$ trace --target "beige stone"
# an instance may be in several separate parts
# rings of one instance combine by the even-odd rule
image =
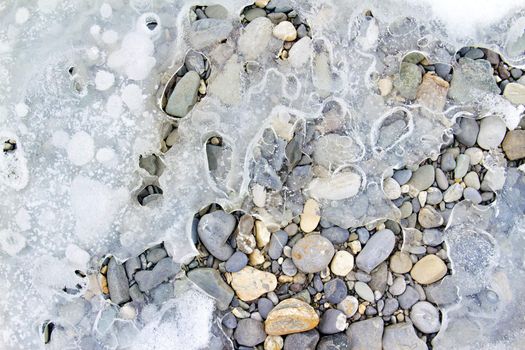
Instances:
[[[351,317],[357,312],[359,305],[358,299],[354,296],[348,295],[337,305],[337,309],[341,310],[340,311],[344,312],[347,317]]]
[[[449,83],[444,80],[432,72],[428,72],[423,76],[423,80],[418,88],[416,96],[417,101],[427,108],[433,111],[442,112],[446,103],[446,99],[449,86]]]
[[[353,255],[346,251],[338,251],[334,256],[330,265],[330,270],[331,268],[332,273],[338,276],[345,276],[353,269],[354,265],[354,259]]]
[[[312,199],[308,199],[305,204],[303,209],[303,213],[301,215],[300,227],[303,232],[307,233],[312,232],[316,228],[319,223],[320,219],[320,209],[318,203]]]
[[[415,264],[410,273],[414,280],[421,284],[430,284],[438,281],[446,275],[447,271],[447,267],[445,263],[438,256],[431,254],[424,257]]]
[[[525,157],[525,130],[512,130],[507,132],[502,144],[502,147],[507,157],[511,160],[517,160]]]
[[[408,253],[398,251],[398,252],[394,253],[390,259],[390,269],[395,273],[402,274],[406,273],[410,271],[413,265],[413,264]]]
[[[269,243],[271,234],[270,233],[263,222],[259,220],[258,219],[255,223],[255,230],[257,246],[258,248],[262,248],[266,246]]]
[[[273,29],[273,35],[277,38],[284,41],[294,41],[297,37],[297,32],[295,28],[291,22],[287,21],[283,21],[276,25]]]
[[[265,322],[265,330],[268,335],[284,335],[308,331],[316,327],[319,322],[319,317],[313,307],[301,300],[290,298],[281,302],[273,309],[269,313]]]
[[[282,349],[284,345],[284,341],[282,337],[274,335],[270,335],[269,337],[268,335],[264,342],[264,350],[280,350]]]
[[[276,277],[272,273],[261,271],[249,266],[246,266],[240,271],[232,273],[232,278],[231,285],[238,297],[244,301],[251,301],[257,299],[262,295],[276,289],[277,283]]]
[[[264,263],[265,261],[264,257],[259,249],[254,249],[254,250],[249,256],[249,261],[250,265],[254,266],[259,265]]]
[[[380,91],[381,96],[387,96],[391,92],[393,87],[393,83],[391,78],[387,77],[388,78],[383,78],[378,81],[378,87]]]
[[[503,96],[512,103],[515,104],[525,104],[525,85],[519,84],[521,83],[516,83],[512,82],[512,83],[507,84],[504,91]]]

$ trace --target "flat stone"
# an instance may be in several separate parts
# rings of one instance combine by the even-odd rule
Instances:
[[[216,300],[218,310],[227,310],[233,298],[234,294],[233,290],[230,287],[221,277],[218,271],[212,268],[198,268],[190,271],[187,275],[188,279],[191,281],[211,297]]]
[[[344,281],[338,278],[335,278],[325,283],[324,288],[325,298],[329,303],[336,304],[342,301],[346,297],[347,293],[347,287]]]
[[[518,105],[525,105],[525,85],[518,83],[510,82],[512,83],[507,84],[504,89],[503,96],[512,103]]]
[[[383,182],[383,190],[387,198],[391,200],[395,200],[401,196],[401,189],[399,184],[395,179],[391,178],[386,178]]]
[[[525,130],[512,130],[508,131],[503,141],[502,146],[504,152],[509,160],[516,160],[520,159],[525,158]]]
[[[264,17],[266,16],[266,12],[264,9],[258,8],[253,8],[246,11],[244,15],[246,20],[250,22],[259,17]]]
[[[382,350],[382,339],[384,324],[383,320],[379,317],[375,317],[365,320],[351,323],[346,333],[350,341],[350,349],[355,350]]]
[[[112,257],[108,263],[107,278],[108,287],[111,301],[116,304],[122,304],[130,300],[129,288],[129,284],[124,266],[118,263],[117,263],[116,259]]]
[[[445,152],[441,157],[441,169],[446,172],[453,170],[456,166],[456,161],[453,153],[451,152]]]
[[[460,183],[455,183],[446,190],[444,194],[443,198],[446,203],[449,203],[457,201],[461,199],[463,195],[463,187]]]
[[[393,296],[397,296],[402,294],[406,289],[406,283],[403,276],[400,277],[396,277],[393,282],[391,286],[389,287],[389,291]]]
[[[316,228],[319,223],[320,219],[320,209],[318,203],[312,199],[308,199],[304,205],[303,212],[301,216],[300,226],[302,231],[306,233],[312,232]]]
[[[428,348],[426,344],[422,340],[418,338],[413,326],[409,323],[404,322],[396,324],[387,326],[384,330],[383,339],[383,350],[399,350],[403,349],[418,350],[427,350]]]
[[[235,329],[237,326],[237,319],[232,313],[228,313],[222,318],[221,322],[226,328],[231,329]]]
[[[408,169],[404,169],[400,170],[396,170],[394,173],[393,177],[401,186],[405,184],[411,179],[412,175],[412,171]]]
[[[272,335],[284,335],[308,331],[316,327],[319,323],[319,317],[313,308],[306,303],[297,299],[292,298],[281,301],[269,314],[265,322],[265,329],[267,334]]]
[[[317,199],[336,200],[341,200],[353,197],[359,193],[362,183],[362,179],[360,175],[351,171],[346,171],[344,172],[340,172],[332,176],[319,178],[314,178],[310,183],[308,189],[311,196]]]
[[[303,66],[308,63],[311,59],[313,49],[312,48],[312,41],[310,37],[306,36],[298,40],[292,47],[289,52],[289,57],[288,59],[291,65],[296,68],[299,68]]]
[[[172,93],[169,97],[166,107],[166,113],[172,116],[182,118],[188,114],[197,101],[198,89],[200,85],[200,77],[198,73],[194,71],[189,71],[178,81]]]
[[[273,28],[273,36],[277,38],[278,39],[285,41],[294,41],[297,37],[297,32],[295,28],[291,22],[287,21],[282,21]]]
[[[467,155],[463,154],[459,154],[456,160],[456,166],[454,170],[454,178],[457,179],[461,179],[465,176],[468,171],[470,164],[470,157]]]
[[[415,64],[406,62],[402,62],[399,75],[396,75],[394,82],[394,86],[398,91],[400,95],[407,99],[412,100],[416,98],[417,91],[420,84],[422,80],[422,74],[420,68]]]
[[[411,308],[415,303],[419,301],[419,294],[416,290],[416,289],[410,286],[407,286],[405,292],[400,295],[397,299],[399,303],[399,305],[402,309],[407,310]]]
[[[411,271],[411,275],[418,283],[423,284],[430,284],[438,281],[446,275],[447,271],[447,267],[445,263],[440,258],[433,254],[429,254],[417,262],[414,266]]]
[[[418,220],[420,224],[423,228],[432,228],[437,227],[443,224],[444,220],[441,214],[433,207],[427,205],[427,206],[421,208],[418,214]]]
[[[393,314],[399,307],[399,301],[393,298],[387,298],[385,301],[384,306],[382,312],[384,316],[389,316]]]
[[[330,265],[330,270],[331,268],[332,273],[338,276],[345,276],[353,269],[354,265],[354,258],[352,254],[346,251],[338,251],[334,256]]]
[[[180,270],[180,265],[174,262],[171,257],[166,257],[157,263],[152,270],[146,270],[138,271],[135,275],[135,279],[141,291],[146,292],[151,290],[163,282],[167,281],[175,276]]]
[[[478,136],[479,130],[479,126],[476,120],[471,118],[461,118],[459,122],[459,130],[455,132],[455,138],[461,143],[466,146],[471,147],[475,144]]]
[[[372,290],[366,283],[360,281],[356,281],[358,282],[355,282],[354,289],[358,296],[365,300],[370,302],[374,302],[375,300],[374,294]]]
[[[381,263],[386,260],[394,248],[395,244],[395,237],[393,232],[388,229],[384,229],[377,232],[371,237],[356,258],[356,264],[358,268],[368,273],[369,273]]]
[[[435,171],[433,165],[423,165],[416,170],[413,174],[411,178],[408,183],[408,185],[414,188],[419,191],[427,190],[433,183],[435,179]]]
[[[390,259],[390,265],[389,263],[390,268],[394,273],[403,274],[409,272],[411,269],[413,264],[408,253],[407,253],[399,251],[393,254]]]
[[[416,98],[419,103],[432,111],[440,112],[443,111],[446,101],[448,91],[449,87],[449,83],[443,79],[432,72],[429,72],[424,75],[421,83],[417,89]]]
[[[237,272],[244,268],[247,264],[248,263],[248,259],[247,255],[241,252],[236,252],[226,261],[225,266],[225,270],[228,272]]]
[[[203,55],[201,53],[191,50],[186,54],[185,61],[185,65],[187,70],[189,71],[193,71],[197,72],[200,76],[203,76],[206,66],[205,68],[205,63]]]
[[[503,140],[507,131],[505,122],[498,116],[490,116],[482,119],[480,125],[480,129],[477,140],[479,146],[485,150],[489,150],[495,148],[499,146]]]
[[[357,312],[359,304],[359,302],[357,298],[353,296],[349,295],[348,295],[337,305],[337,309],[343,311],[347,317],[351,317]]]
[[[312,234],[301,239],[292,247],[292,259],[297,268],[303,272],[308,273],[314,273],[322,271],[327,267],[335,253],[334,247],[330,241],[321,235]]]
[[[124,266],[129,280],[133,279],[133,277],[136,271],[140,270],[142,267],[142,265],[139,257],[134,257],[125,261]]]
[[[221,210],[206,214],[200,219],[197,230],[199,238],[208,251],[215,257],[220,260],[225,261],[233,254],[234,250],[227,242],[228,239],[235,228],[236,224],[236,220],[234,216]]]
[[[434,333],[439,331],[441,326],[440,318],[438,309],[430,303],[426,301],[421,301],[413,305],[410,314],[410,318],[414,324],[415,327],[423,333],[428,334]]]
[[[270,258],[275,260],[279,258],[282,254],[284,246],[287,244],[288,240],[288,234],[284,231],[280,230],[272,234],[268,251],[268,256],[269,254]]]
[[[165,249],[163,248],[153,248],[155,249],[148,250],[146,253],[146,257],[147,261],[152,263],[155,264],[159,262],[163,258],[167,257],[167,253]]]
[[[306,332],[292,334],[288,335],[285,339],[284,346],[284,350],[315,350],[318,343],[320,337],[318,331],[314,329]]]
[[[329,240],[334,244],[341,244],[347,241],[349,237],[349,231],[340,227],[336,226],[324,229],[321,230],[321,235]]]
[[[234,337],[237,342],[241,345],[252,347],[257,345],[261,343],[265,340],[266,336],[262,322],[251,318],[247,318],[239,321],[236,329],[234,333]]]
[[[475,204],[480,204],[482,201],[483,200],[481,195],[478,190],[475,189],[470,187],[468,187],[463,191],[463,195],[464,199],[469,201]]]
[[[273,24],[268,18],[260,17],[253,20],[245,27],[238,40],[238,48],[240,53],[248,60],[254,60],[267,51],[266,49],[272,37]]]
[[[320,321],[318,328],[321,333],[326,334],[333,334],[341,332],[345,330],[347,326],[347,320],[346,316],[342,311],[334,309],[327,309],[323,314]]]
[[[454,68],[454,72],[449,91],[448,92],[449,97],[460,103],[468,103],[477,99],[485,93],[499,94],[500,91],[493,77],[493,70],[489,62],[482,60],[474,60],[467,58],[460,58],[458,64]]]
[[[245,266],[242,270],[231,274],[232,282],[231,280],[231,285],[239,299],[246,301],[252,301],[264,294],[275,290],[277,283],[276,277],[272,273],[261,271],[249,266]]]
[[[317,350],[345,350],[349,349],[350,343],[348,337],[344,334],[332,334],[334,335],[323,336],[318,343]]]

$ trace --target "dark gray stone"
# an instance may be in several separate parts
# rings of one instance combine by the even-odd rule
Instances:
[[[174,277],[180,270],[180,265],[176,263],[169,257],[168,257],[161,260],[156,264],[152,270],[146,270],[138,271],[135,275],[135,279],[141,291],[146,292],[151,290],[163,282],[168,280]]]
[[[237,272],[241,270],[247,265],[248,261],[248,257],[244,253],[237,251],[226,261],[225,266],[225,270],[228,272]]]
[[[205,215],[200,219],[198,226],[198,234],[201,241],[209,252],[215,257],[220,260],[225,261],[234,253],[233,248],[226,242],[235,228],[236,224],[235,216],[220,210]]]
[[[415,303],[419,301],[419,295],[415,288],[411,286],[407,286],[404,293],[401,294],[398,298],[399,305],[402,309],[407,310],[411,308]]]
[[[317,350],[349,350],[350,342],[348,338],[345,334],[335,334],[333,335],[323,336],[320,340],[317,346]]]
[[[476,142],[478,136],[479,130],[479,126],[476,120],[469,118],[462,118],[459,122],[459,129],[455,132],[455,136],[458,142],[462,143],[464,145],[469,147],[473,146]]]
[[[338,333],[344,331],[347,325],[346,320],[346,315],[342,311],[335,309],[327,309],[323,314],[320,321],[318,328],[321,333],[326,334],[333,334]]]
[[[291,334],[286,337],[284,343],[284,350],[315,350],[320,337],[318,331],[314,329],[306,332]]]
[[[325,296],[327,301],[333,304],[336,304],[342,301],[346,297],[347,293],[347,287],[344,281],[338,278],[335,278],[325,283],[324,288]]]
[[[140,303],[144,303],[145,299],[143,294],[140,290],[137,284],[135,282],[129,289],[129,293],[132,301]]]
[[[455,169],[456,165],[456,161],[452,152],[445,152],[441,157],[441,169],[446,172],[450,171]]]
[[[384,229],[375,233],[368,241],[356,258],[356,264],[358,268],[368,273],[369,273],[387,258],[393,250],[395,243],[395,237],[393,232],[388,229]]]
[[[384,323],[381,317],[375,317],[362,321],[351,323],[346,333],[350,341],[350,349],[375,350],[382,350],[382,339]]]
[[[270,299],[266,298],[260,298],[257,302],[258,311],[262,318],[265,319],[271,310],[273,309],[274,305]]]
[[[108,287],[111,301],[117,304],[121,304],[126,302],[130,300],[129,289],[129,283],[126,274],[124,266],[118,263],[117,263],[116,259],[112,257],[108,263],[107,278]]]
[[[271,258],[275,260],[279,258],[282,254],[284,246],[287,244],[288,240],[288,234],[284,231],[280,230],[272,234],[269,245],[268,254]]]
[[[266,336],[262,322],[251,318],[246,318],[239,321],[236,329],[234,333],[234,337],[237,342],[241,345],[252,347],[257,345],[261,343],[265,340]]]

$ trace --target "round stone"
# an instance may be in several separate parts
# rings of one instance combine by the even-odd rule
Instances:
[[[410,271],[413,265],[412,261],[410,258],[409,254],[404,252],[399,251],[395,253],[394,253],[390,259],[390,269],[395,273],[402,274],[406,273]]]
[[[441,214],[434,208],[430,206],[426,206],[421,208],[418,215],[418,220],[420,224],[423,228],[432,228],[437,227],[443,224],[444,220]]]
[[[506,133],[506,126],[503,120],[498,116],[490,116],[481,120],[480,129],[477,140],[479,146],[484,149],[489,150],[498,147],[501,143]]]
[[[439,310],[430,303],[426,301],[421,301],[413,305],[410,313],[410,317],[415,326],[423,333],[428,334],[438,332],[441,326],[439,318]]]
[[[225,270],[228,272],[237,272],[241,270],[247,265],[248,261],[248,257],[244,253],[240,252],[236,252],[226,261],[225,266]]]
[[[316,228],[319,223],[320,219],[320,209],[318,203],[312,199],[308,199],[305,204],[303,209],[303,213],[301,215],[300,227],[303,232],[307,233],[312,232]]]
[[[297,273],[297,269],[292,259],[288,258],[286,258],[283,262],[281,266],[281,268],[284,274],[288,276],[295,276]]]
[[[333,334],[338,333],[344,331],[347,325],[347,320],[346,316],[342,311],[334,309],[329,309],[324,312],[322,316],[318,327],[320,332],[324,334]]]
[[[291,22],[287,21],[282,21],[274,27],[273,32],[274,37],[281,40],[286,41],[294,41],[297,37],[297,32],[295,28]]]
[[[389,292],[394,296],[396,296],[400,295],[405,291],[406,287],[406,281],[405,283],[404,277],[398,277],[396,278],[395,278],[392,284],[389,288]]]
[[[474,147],[473,147],[465,150],[464,154],[469,156],[470,158],[470,165],[474,165],[478,164],[482,161],[483,157],[483,152],[480,148]]]
[[[445,263],[437,256],[433,254],[429,254],[417,262],[412,269],[410,273],[414,280],[421,284],[430,284],[438,281],[446,275],[447,271],[447,267]]]
[[[324,286],[325,297],[327,301],[333,304],[337,304],[343,300],[347,294],[347,287],[344,281],[338,278],[336,278],[327,282]]]
[[[314,273],[322,271],[327,267],[335,253],[332,243],[326,238],[320,235],[312,234],[301,239],[292,247],[292,258],[296,267],[303,272],[308,273]]]
[[[236,329],[234,333],[234,337],[237,342],[241,345],[251,347],[255,346],[261,343],[265,340],[266,336],[262,322],[251,318],[247,318],[239,321]]]
[[[428,189],[433,183],[435,179],[435,171],[433,165],[424,165],[417,169],[413,174],[411,178],[408,183],[409,186],[416,189],[416,190],[421,191]]]
[[[349,295],[348,295],[337,305],[337,309],[338,309],[344,312],[347,317],[352,317],[357,311],[359,304],[358,299],[353,296]]]
[[[293,298],[292,298],[281,301],[269,314],[265,322],[265,330],[268,335],[284,335],[308,331],[316,327],[319,322],[319,318],[313,307],[303,301]]]
[[[333,273],[338,276],[345,276],[353,269],[354,265],[354,259],[353,255],[346,251],[338,251],[335,255],[330,265],[330,268]]]

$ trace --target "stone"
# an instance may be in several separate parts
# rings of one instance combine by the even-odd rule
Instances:
[[[137,284],[135,282],[129,289],[129,293],[132,301],[139,303],[143,303],[145,302],[145,298],[143,294],[140,290]]]
[[[231,329],[235,329],[237,326],[237,319],[232,313],[228,313],[222,318],[221,322],[226,328]]]
[[[283,348],[284,344],[284,339],[280,336],[267,336],[267,337],[264,342],[264,350],[280,350]]]
[[[441,326],[440,318],[438,309],[430,303],[426,301],[421,301],[413,305],[410,314],[410,318],[414,324],[417,329],[423,333],[428,334],[435,333],[439,331]]]
[[[446,190],[448,187],[448,182],[447,177],[441,169],[437,168],[435,171],[435,179],[438,186],[441,190]]]
[[[257,301],[257,305],[259,313],[263,319],[266,319],[269,312],[273,309],[274,305],[270,299],[266,298],[261,298]]]
[[[502,144],[503,151],[509,160],[517,160],[525,158],[525,130],[512,130],[507,132]]]
[[[429,254],[417,262],[412,269],[410,273],[412,277],[416,281],[421,284],[430,284],[438,281],[446,275],[447,271],[447,267],[445,263],[440,258],[433,254]]]
[[[294,41],[297,37],[297,32],[295,28],[291,22],[287,21],[282,21],[273,28],[273,36],[277,38],[278,39],[285,41]]]
[[[336,244],[341,244],[347,241],[349,237],[349,231],[340,227],[336,226],[328,228],[326,228],[321,230],[321,235],[329,240],[331,243]]]
[[[407,310],[411,308],[415,303],[419,301],[419,294],[416,290],[416,289],[411,286],[407,286],[404,293],[401,294],[397,299],[399,303],[399,305],[402,309]]]
[[[478,190],[475,189],[470,187],[467,187],[463,192],[464,199],[469,201],[475,204],[479,204],[483,201],[482,198],[482,197]]]
[[[300,227],[303,232],[307,233],[312,232],[316,228],[319,223],[320,219],[320,209],[318,203],[312,199],[308,199],[304,205],[303,212],[301,215]]]
[[[226,261],[225,266],[225,270],[228,272],[237,272],[244,268],[247,265],[248,261],[248,257],[244,253],[237,251],[239,252],[236,252]]]
[[[266,12],[264,9],[258,8],[253,8],[246,11],[244,15],[246,20],[250,22],[257,18],[262,17],[266,17]]]
[[[425,192],[427,193],[426,204],[433,205],[439,204],[443,199],[443,195],[441,191],[437,188],[435,187],[431,187]]]
[[[389,266],[393,273],[403,274],[409,272],[411,269],[413,264],[411,259],[410,258],[409,254],[401,251],[398,251],[393,254],[390,259],[390,263]]]
[[[481,189],[480,188],[480,182],[479,177],[477,173],[473,171],[472,171],[468,173],[467,173],[464,178],[464,182],[467,187],[471,187],[477,190]]]
[[[261,343],[265,340],[266,336],[262,322],[250,318],[246,318],[239,321],[236,329],[234,333],[234,337],[237,342],[241,345],[252,347],[257,345]]]
[[[418,220],[420,224],[423,228],[434,228],[439,226],[443,224],[444,220],[441,214],[433,207],[428,205],[422,208],[421,208],[418,214]]]
[[[353,197],[359,192],[362,183],[362,179],[360,175],[351,171],[347,171],[343,172],[340,172],[329,177],[315,178],[310,182],[308,189],[311,196],[317,199],[336,200],[341,200]]]
[[[404,277],[400,276],[402,277],[396,277],[393,282],[391,286],[389,287],[389,291],[393,296],[397,296],[402,294],[406,289],[406,283]]]
[[[334,256],[330,265],[330,270],[331,268],[332,273],[338,276],[345,276],[353,269],[354,265],[354,258],[352,254],[346,251],[338,251]]]
[[[219,5],[210,5],[209,7],[208,5],[204,11],[206,15],[208,18],[225,19],[228,17],[228,12],[223,6]]]
[[[292,259],[297,268],[303,272],[308,273],[314,273],[322,271],[327,267],[335,253],[334,247],[330,241],[321,235],[312,234],[302,238],[292,247]]]
[[[286,246],[286,245],[288,241],[288,234],[284,231],[280,230],[272,234],[268,251],[268,256],[269,254],[270,258],[275,260],[279,258],[282,254],[284,246]]]
[[[400,170],[396,170],[394,173],[393,177],[401,186],[404,185],[411,179],[412,175],[412,171],[408,169],[404,169]]]
[[[172,278],[181,270],[180,265],[174,262],[171,257],[166,257],[157,263],[152,270],[144,270],[138,271],[135,275],[135,279],[139,287],[142,292],[146,292],[151,290],[163,282],[167,281]]]
[[[466,146],[471,147],[475,144],[478,136],[479,130],[479,126],[476,120],[471,118],[461,118],[459,122],[459,129],[455,133],[455,138],[461,143]]]
[[[372,290],[366,283],[360,281],[356,281],[358,282],[355,282],[354,289],[358,296],[365,300],[370,302],[374,302],[375,300],[374,294]]]
[[[318,343],[320,337],[318,332],[314,329],[306,332],[291,334],[286,337],[284,345],[284,350],[315,350]]]
[[[272,273],[261,271],[249,266],[245,266],[242,270],[231,274],[231,285],[239,299],[243,301],[252,301],[264,294],[273,291],[277,286],[277,279]]]
[[[190,271],[187,275],[188,279],[191,281],[202,290],[211,297],[216,300],[217,308],[220,310],[227,310],[233,298],[234,293],[230,286],[222,279],[218,271],[212,268],[198,268]]]
[[[384,306],[382,312],[384,316],[389,316],[393,314],[398,308],[399,306],[399,301],[393,298],[387,298],[385,301]]]
[[[443,231],[438,229],[427,229],[423,230],[423,242],[425,245],[432,246],[437,246],[444,242],[444,238]]]
[[[455,183],[447,189],[444,194],[443,199],[446,203],[449,203],[457,201],[461,199],[463,195],[463,187],[460,183]]]
[[[194,71],[198,73],[200,77],[201,75],[202,77],[205,72],[205,63],[203,55],[198,52],[191,50],[186,54],[185,59],[185,66],[188,71]]]
[[[470,165],[475,165],[481,163],[481,162],[483,158],[483,152],[480,148],[474,147],[472,147],[465,150],[464,154],[469,156],[470,160]]]
[[[146,258],[148,262],[150,262],[154,264],[158,263],[163,258],[167,257],[167,253],[165,249],[163,248],[153,248],[155,249],[148,250],[146,254]]]
[[[324,288],[325,298],[329,303],[336,304],[342,301],[346,297],[347,293],[347,287],[344,281],[338,278],[335,278],[325,283]]]
[[[337,305],[337,309],[342,311],[343,312],[344,312],[347,317],[352,317],[357,311],[359,304],[358,300],[355,296],[348,295]]]
[[[368,284],[372,290],[377,291],[381,292],[379,293],[384,293],[386,289],[387,284],[388,272],[387,264],[385,263],[381,263],[375,270],[374,269],[370,275],[371,277],[370,283],[369,281]]]
[[[459,154],[456,160],[456,166],[454,170],[454,178],[456,179],[460,179],[464,177],[468,171],[470,163],[470,157],[467,155],[463,154]]]
[[[395,244],[395,237],[393,232],[388,229],[384,229],[377,232],[369,239],[364,247],[357,256],[356,260],[356,264],[358,268],[368,273],[369,273],[385,260],[386,260],[394,248]]]
[[[385,78],[379,79],[378,83],[377,83],[379,91],[381,96],[387,96],[391,92],[393,88],[393,84],[392,79],[391,79],[389,77]]]
[[[251,21],[244,29],[238,40],[238,46],[239,52],[243,55],[246,60],[254,60],[264,53],[265,53],[272,36],[273,24],[268,18],[260,17]]]
[[[135,272],[141,269],[142,265],[139,257],[134,257],[125,261],[124,265],[128,279],[132,280],[135,273]]]
[[[341,332],[345,330],[347,326],[347,320],[346,316],[342,311],[334,309],[327,309],[323,314],[320,321],[318,328],[321,333],[326,334],[333,334]]]
[[[294,43],[293,47],[289,51],[289,56],[288,61],[290,62],[291,66],[296,68],[300,68],[306,64],[311,60],[313,50],[312,47],[312,41],[310,37],[306,36]]]
[[[401,196],[401,189],[399,184],[395,179],[391,178],[386,178],[383,182],[383,190],[387,198],[391,200],[395,200]]]
[[[286,258],[283,262],[281,266],[281,268],[284,274],[288,276],[295,276],[297,273],[298,272],[297,268],[293,262],[293,260],[289,258]]]
[[[413,326],[409,323],[403,322],[385,327],[383,337],[383,350],[399,350],[403,349],[420,350],[427,350],[428,348],[424,341],[418,338]]]
[[[511,82],[505,86],[504,93],[503,91],[503,96],[512,103],[518,105],[525,105],[525,85],[518,83]]]
[[[421,83],[417,89],[416,98],[419,103],[430,110],[436,112],[442,112],[446,103],[447,94],[449,87],[449,83],[438,76],[434,72],[429,72],[424,75]]]
[[[433,183],[435,179],[435,171],[433,165],[423,165],[416,170],[407,184],[418,191],[422,191],[428,189]]]
[[[382,350],[382,340],[384,324],[383,320],[379,316],[365,320],[351,323],[346,333],[350,341],[350,345],[349,349],[356,350]]]
[[[124,266],[118,263],[113,256],[109,261],[108,265],[107,274],[107,282],[111,301],[116,304],[122,304],[130,300],[129,288],[129,284]]]
[[[255,266],[262,264],[265,262],[265,258],[264,257],[259,249],[254,249],[254,250],[249,256],[249,261],[250,265]]]
[[[453,170],[456,166],[456,161],[453,153],[451,152],[445,152],[441,157],[441,169],[446,172]]]
[[[236,224],[235,216],[220,210],[203,215],[198,224],[197,231],[199,238],[208,251],[216,258],[225,262],[233,254],[234,250],[227,242],[228,239],[235,228]]]
[[[394,83],[395,88],[396,88],[401,96],[407,99],[412,100],[416,98],[417,91],[420,84],[422,80],[422,74],[420,68],[415,64],[402,61],[399,74],[395,76]]]
[[[493,70],[489,62],[484,60],[474,60],[463,57],[465,58],[460,58],[458,63],[454,68],[454,72],[448,93],[449,97],[460,103],[468,103],[478,99],[485,93],[499,94],[500,91],[493,77]]]
[[[348,338],[345,334],[332,334],[334,335],[323,336],[320,340],[317,346],[317,350],[345,350],[349,349],[350,342]]]
[[[257,220],[255,222],[255,235],[257,246],[257,247],[262,249],[263,248],[270,242],[271,235],[269,231],[263,221]]]
[[[504,139],[506,132],[506,125],[504,121],[498,116],[494,115],[482,119],[480,125],[480,129],[477,140],[478,145],[485,150],[489,150],[498,147]]]
[[[313,308],[306,303],[297,299],[292,298],[281,301],[268,315],[265,322],[265,330],[268,335],[285,335],[295,333],[308,331],[316,327],[319,323],[319,317]]]
[[[200,77],[198,73],[194,71],[188,71],[177,83],[173,91],[169,97],[165,109],[167,114],[172,116],[181,118],[187,115],[193,107],[197,101],[198,89],[200,85]]]

